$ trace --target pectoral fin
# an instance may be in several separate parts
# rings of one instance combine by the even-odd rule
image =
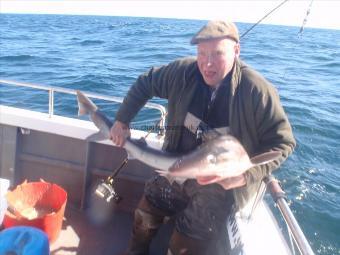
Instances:
[[[169,182],[172,186],[173,182],[175,182],[181,185],[186,181],[186,178],[182,178],[176,177],[171,176],[168,171],[160,170],[156,169],[158,170],[154,170],[161,176],[164,176]]]
[[[277,159],[282,155],[281,152],[277,151],[273,151],[269,152],[263,153],[251,158],[250,160],[253,165],[259,165],[266,164],[272,161]]]
[[[221,135],[220,134],[220,133],[214,129],[208,129],[210,130],[205,130],[207,131],[203,132],[202,136],[202,140],[205,142],[212,140]]]
[[[130,160],[136,160],[136,159],[132,154],[127,151],[126,150],[127,154],[127,159]]]

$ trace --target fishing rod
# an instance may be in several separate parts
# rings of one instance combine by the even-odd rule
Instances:
[[[113,171],[111,175],[108,176],[105,180],[101,180],[94,190],[94,194],[100,198],[105,200],[108,204],[112,201],[116,202],[114,203],[118,203],[121,201],[122,197],[118,195],[114,188],[114,184],[115,178],[119,173],[124,166],[128,163],[128,157],[125,157],[122,161],[120,165]],[[150,128],[145,136],[141,138],[145,140],[151,133],[153,129],[151,128]],[[163,119],[160,120],[155,122],[155,127],[159,126],[162,120]],[[160,129],[159,134],[162,135],[164,131],[164,130]]]
[[[308,16],[309,16],[313,1],[314,0],[311,0],[311,1],[307,10],[306,15],[303,21],[303,23],[299,31],[298,36],[301,36],[305,26],[306,25]]]
[[[259,20],[247,30],[239,37],[242,38],[247,34],[255,27],[271,14],[287,2],[290,0],[284,0],[278,5],[274,8],[268,13]],[[298,36],[301,36],[307,22],[309,14],[310,14],[311,8],[314,0],[311,0],[311,1],[306,12],[306,14],[301,27],[300,28],[299,33],[298,31]]]
[[[109,221],[112,217],[113,212],[115,207],[122,199],[122,198],[115,189],[115,185],[116,181],[115,179],[122,169],[128,162],[128,157],[125,157],[121,162],[119,166],[105,179],[101,179],[95,183],[92,187],[89,199],[89,205],[86,209],[86,213],[89,219],[93,224],[98,225],[102,225]],[[141,139],[145,140],[151,133],[155,129],[150,128],[146,134]],[[155,126],[158,127],[163,120],[162,117],[160,120],[155,122]],[[164,131],[161,127],[158,135],[162,136]]]
[[[247,34],[255,27],[260,23],[272,13],[283,5],[290,0],[285,0],[282,2],[273,9],[258,21],[253,25],[245,32],[239,37],[242,38]]]
[[[248,219],[248,223],[259,202],[263,197],[266,189],[268,189],[272,197],[279,209],[288,227],[289,237],[293,236],[297,247],[302,255],[314,255],[314,253],[306,238],[294,216],[287,202],[285,193],[282,189],[278,180],[274,176],[270,175],[263,179],[264,183],[266,184],[264,188],[261,184],[259,187]],[[290,0],[285,0],[278,5],[253,25],[245,32],[239,37],[242,38],[247,34],[255,27],[272,13],[283,5]],[[302,33],[307,22],[307,18],[310,12],[312,6],[313,0],[311,0],[305,17],[302,25],[298,34],[300,36]],[[294,250],[293,244],[292,249]]]

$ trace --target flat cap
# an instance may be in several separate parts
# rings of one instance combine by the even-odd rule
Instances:
[[[237,42],[239,42],[239,37],[238,30],[236,26],[233,22],[220,20],[212,20],[214,21],[210,21],[199,30],[195,36],[191,39],[190,43],[193,45],[197,44],[203,41],[207,41],[215,39],[218,39],[229,38]]]

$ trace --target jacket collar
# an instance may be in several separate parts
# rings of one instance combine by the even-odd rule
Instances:
[[[234,96],[236,90],[241,80],[241,71],[242,61],[237,57],[235,60],[234,65],[232,71],[231,83],[230,88],[230,96]]]

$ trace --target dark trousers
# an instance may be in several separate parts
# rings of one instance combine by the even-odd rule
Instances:
[[[225,231],[226,221],[234,202],[233,198],[232,191],[226,191],[219,184],[200,185],[194,180],[187,180],[181,185],[175,182],[170,184],[166,177],[156,176],[146,183],[144,195],[147,201],[154,207],[165,213],[165,215],[174,217],[175,223],[175,227],[177,232],[191,238],[199,240],[208,241],[216,239],[220,236],[221,231]]]

